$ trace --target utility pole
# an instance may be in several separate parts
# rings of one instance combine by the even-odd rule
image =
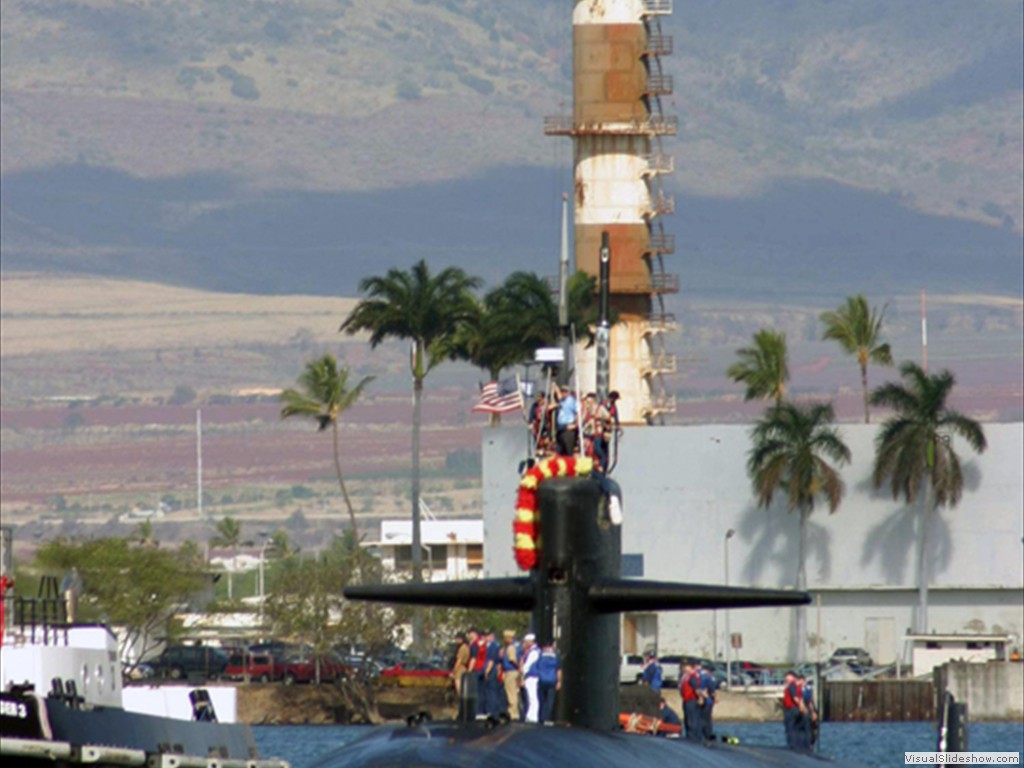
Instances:
[[[203,480],[202,457],[202,428],[201,409],[197,408],[196,415],[196,430],[197,480],[197,513],[199,518],[203,519]]]

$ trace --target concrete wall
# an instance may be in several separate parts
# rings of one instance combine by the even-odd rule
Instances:
[[[749,443],[749,426],[714,425],[694,427],[633,428],[625,430],[615,477],[624,489],[623,554],[642,555],[644,578],[723,584],[727,546],[730,584],[784,588],[796,583],[797,518],[780,503],[767,510],[757,508],[745,467]],[[876,425],[842,425],[841,433],[853,452],[853,463],[842,471],[848,493],[836,515],[817,508],[809,522],[807,565],[808,587],[820,596],[820,606],[808,608],[809,658],[826,657],[839,645],[874,646],[879,662],[894,660],[904,633],[912,624],[916,600],[915,557],[916,510],[871,490],[870,476]],[[956,510],[941,510],[932,529],[930,627],[937,631],[1011,633],[1021,638],[1024,627],[1024,515],[1024,424],[986,424],[989,451],[978,457],[958,443],[966,481],[964,496]],[[515,574],[511,538],[518,463],[524,458],[527,441],[522,428],[485,429],[483,440],[483,477],[486,575]],[[730,630],[744,636],[740,657],[782,661],[796,652],[790,646],[794,609],[729,611]],[[725,612],[698,612],[658,615],[658,650],[724,656]],[[737,531],[726,544],[726,531]]]
[[[971,720],[994,719],[1024,719],[1024,667],[1021,663],[1005,662],[975,663],[953,662],[945,665],[937,674],[938,681],[937,690],[942,691],[944,686],[957,700],[968,704],[968,715]]]

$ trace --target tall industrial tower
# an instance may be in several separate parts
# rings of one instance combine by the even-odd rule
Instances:
[[[662,257],[675,251],[674,237],[664,232],[662,217],[674,211],[674,199],[663,192],[661,178],[674,170],[673,158],[662,151],[662,137],[676,134],[677,117],[664,115],[660,99],[672,92],[672,77],[662,72],[661,57],[672,52],[672,38],[661,33],[661,17],[672,13],[672,0],[573,0],[573,115],[546,118],[545,134],[572,137],[574,149],[574,223],[576,268],[597,277],[601,232],[609,232],[611,252],[611,307],[619,316],[611,336],[611,389],[620,391],[620,419],[625,423],[654,423],[675,409],[675,398],[666,391],[664,376],[675,371],[677,361],[665,352],[664,333],[674,327],[675,318],[664,311],[663,295],[678,291],[678,276],[664,273]],[[583,391],[594,390],[595,352],[578,347],[576,359]]]

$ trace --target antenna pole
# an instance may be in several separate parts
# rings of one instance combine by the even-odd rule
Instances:
[[[197,511],[199,519],[203,519],[203,480],[202,457],[202,428],[201,409],[197,408],[196,415],[196,445],[197,467]]]
[[[921,294],[921,327],[922,349],[922,370],[927,373],[928,364],[927,361],[927,328],[926,305],[926,290],[922,287]]]
[[[569,374],[572,346],[570,338],[570,327],[568,300],[569,261],[568,230],[568,195],[563,193],[562,202],[562,217],[559,286],[558,316],[560,345],[563,352],[563,362],[559,369],[558,384],[563,387],[569,384]]]
[[[610,240],[608,231],[602,231],[601,236],[601,245],[599,255],[599,322],[596,335],[596,358],[597,362],[596,379],[596,394],[599,401],[604,402],[608,398],[610,386],[610,313],[609,302],[610,280]]]

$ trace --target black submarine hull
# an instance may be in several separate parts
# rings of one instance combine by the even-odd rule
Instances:
[[[547,726],[515,723],[503,724],[439,722],[412,726],[386,726],[375,728],[371,734],[325,756],[314,764],[315,768],[392,768],[396,766],[416,766],[420,768],[538,768],[545,765],[563,768],[621,768],[625,766],[678,766],[716,768],[753,768],[780,766],[834,766],[840,768],[843,764],[812,755],[781,748],[693,742],[680,739],[595,730],[561,725]]]

